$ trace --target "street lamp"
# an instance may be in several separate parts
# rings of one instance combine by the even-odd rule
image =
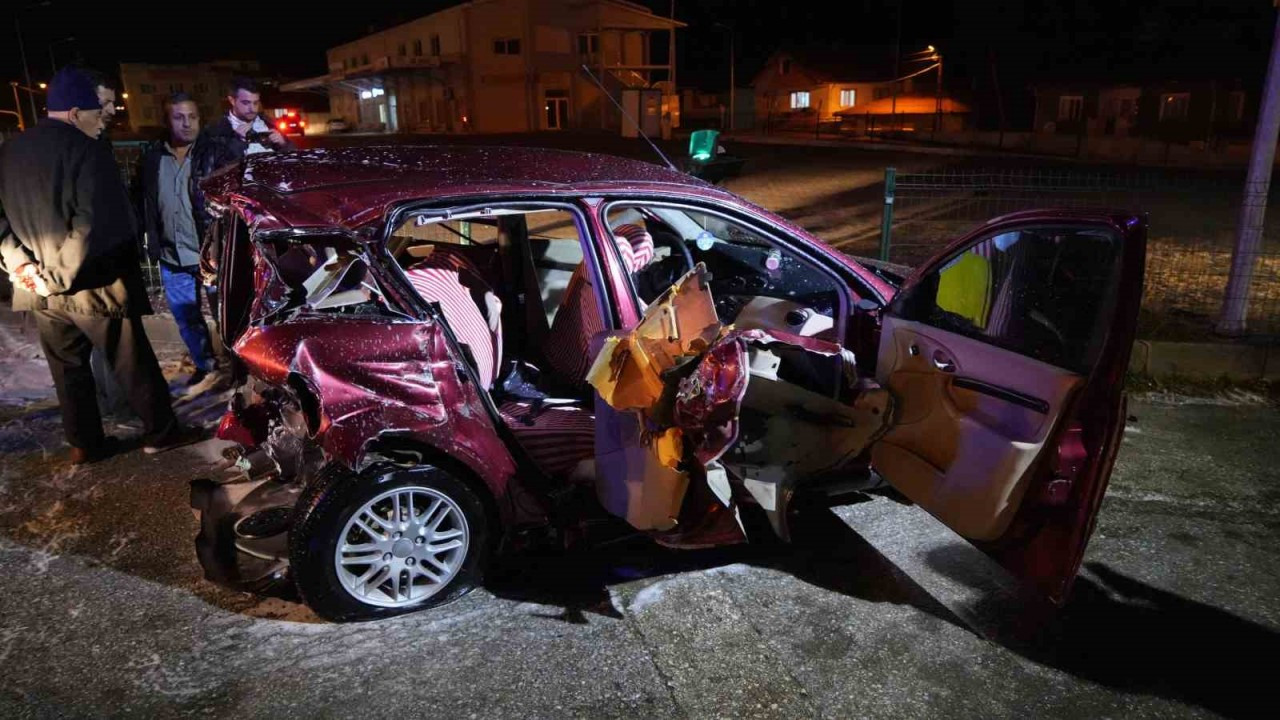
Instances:
[[[14,99],[16,112],[14,114],[18,117],[19,131],[25,131],[25,123],[18,93],[18,83],[15,81],[11,81],[10,84],[12,88]]]
[[[930,45],[929,50],[934,53],[930,58],[936,61],[937,70],[936,87],[936,102],[934,134],[940,129],[942,110],[942,89],[943,61],[942,54],[935,50],[934,46]]]

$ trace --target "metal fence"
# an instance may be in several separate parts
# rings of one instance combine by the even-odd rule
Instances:
[[[910,266],[924,261],[950,241],[990,218],[1021,210],[1040,208],[1101,208],[1149,213],[1150,227],[1141,330],[1144,337],[1175,340],[1209,339],[1224,301],[1245,184],[1243,174],[1198,171],[1118,169],[1100,170],[960,167],[902,174],[886,171],[886,201],[880,241],[881,258]],[[1253,281],[1247,293],[1247,334],[1255,340],[1275,343],[1280,331],[1280,195],[1273,188],[1269,203],[1275,209],[1265,221],[1259,248],[1246,259],[1253,266]]]
[[[132,191],[136,186],[137,175],[140,170],[142,157],[149,142],[143,141],[113,141],[112,147],[125,187]],[[153,306],[158,310],[168,307],[164,296],[159,267],[155,264],[144,254],[141,260],[143,275]]]

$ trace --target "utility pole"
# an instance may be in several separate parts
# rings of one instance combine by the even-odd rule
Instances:
[[[999,84],[994,50],[989,48],[988,55],[993,87],[996,94],[997,106],[999,117],[999,135],[998,148],[1003,148],[1003,140],[1006,124],[1002,93]]]
[[[935,54],[937,65],[936,100],[934,133],[936,134],[940,129],[940,125],[942,116],[942,85],[943,63],[942,54],[939,52]]]
[[[1260,246],[1280,123],[1280,15],[1278,15],[1256,128],[1244,194],[1240,211],[1230,273],[1216,330],[1220,334],[1230,336],[1242,335],[1246,328],[1249,295]]]
[[[891,88],[892,95],[891,108],[891,119],[890,128],[896,123],[896,101],[898,93],[898,79],[900,76],[900,61],[902,14],[902,4],[905,0],[898,0],[896,25],[897,25],[895,45],[893,81]]]
[[[675,17],[675,0],[671,0],[670,5],[670,17],[672,24],[669,34],[669,56],[671,92],[673,96],[677,94],[676,83],[676,40]]]
[[[736,98],[735,53],[735,42],[734,31],[731,27],[730,32],[730,90],[729,97],[730,101],[729,124],[729,131],[735,131]]]

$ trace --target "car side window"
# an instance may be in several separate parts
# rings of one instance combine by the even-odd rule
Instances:
[[[425,248],[439,244],[454,245],[489,245],[497,242],[498,234],[497,218],[471,218],[451,220],[442,219],[425,214],[414,214],[405,218],[391,235],[389,246],[393,254],[398,257],[405,252],[414,252],[413,248]]]
[[[954,256],[896,299],[892,311],[897,316],[979,339],[1062,368],[1084,373],[1095,363],[1112,316],[1120,274],[1121,239],[1110,230],[1095,228],[1039,227],[991,235]]]
[[[802,336],[836,341],[842,289],[836,280],[790,250],[779,245],[747,225],[710,212],[692,208],[649,204],[620,203],[609,206],[606,221],[622,254],[633,248],[632,282],[641,301],[651,303],[694,265],[703,262],[711,273],[711,287],[719,320],[726,325],[736,323],[739,327],[769,329]]]

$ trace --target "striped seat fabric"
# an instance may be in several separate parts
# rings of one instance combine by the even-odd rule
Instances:
[[[542,471],[553,477],[563,477],[569,474],[580,461],[594,457],[594,414],[582,408],[570,406],[545,407],[534,409],[533,403],[522,401],[503,402],[498,411],[522,446]]]
[[[580,264],[571,276],[559,308],[554,317],[543,351],[553,371],[564,381],[584,386],[586,373],[592,360],[588,350],[592,336],[605,330],[591,285],[586,276],[585,264]],[[654,258],[654,243],[650,234],[641,227],[633,224],[624,224],[614,229],[614,240],[624,264],[630,274],[642,269]]]
[[[653,238],[643,227],[633,224],[622,224],[613,229],[616,244],[630,273],[634,273],[644,268],[653,260],[655,249]]]
[[[500,303],[478,271],[469,260],[444,248],[437,248],[432,254],[405,270],[407,277],[420,296],[429,303],[438,303],[447,322],[460,342],[468,347],[475,361],[480,380],[485,388],[492,388],[502,357],[502,336]]]

